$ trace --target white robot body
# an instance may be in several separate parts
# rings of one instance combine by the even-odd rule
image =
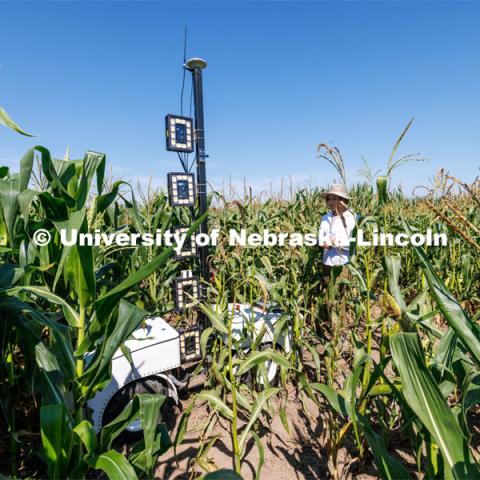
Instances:
[[[168,395],[178,402],[177,387],[180,382],[172,375],[171,371],[182,365],[181,351],[185,359],[185,346],[181,344],[181,337],[179,332],[173,328],[162,317],[151,317],[146,319],[142,326],[133,332],[132,338],[126,341],[125,345],[130,352],[133,363],[132,365],[119,348],[112,359],[112,378],[109,384],[87,403],[92,411],[93,426],[96,431],[100,431],[104,414],[112,397],[128,383],[147,377],[156,377],[162,379],[168,390]],[[281,317],[283,313],[276,311],[272,312],[266,311],[261,308],[238,304],[229,304],[229,311],[235,310],[232,322],[232,337],[239,341],[243,338],[251,339],[252,335],[243,336],[244,330],[253,332],[253,339],[264,330],[261,344],[273,344],[274,328],[276,323]],[[287,353],[290,349],[290,341],[288,335],[279,335],[277,342]],[[246,351],[250,350],[250,340],[246,340],[241,346]]]

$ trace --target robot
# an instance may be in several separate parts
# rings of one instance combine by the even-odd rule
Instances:
[[[183,366],[193,363],[201,358],[200,345],[200,329],[192,329],[181,333],[166,322],[161,316],[147,318],[141,327],[134,331],[131,338],[124,343],[130,352],[129,360],[119,348],[112,359],[112,378],[109,384],[87,403],[91,410],[94,428],[98,431],[117,416],[132,399],[135,393],[161,393],[171,401],[166,405],[179,404],[179,390],[186,389],[189,383],[189,375],[178,378]],[[290,334],[280,334],[273,346],[275,326],[282,316],[282,312],[274,308],[267,310],[261,306],[250,306],[242,304],[228,304],[229,313],[233,310],[232,329],[232,336],[246,353],[250,350],[251,341],[243,335],[244,330],[253,323],[254,327],[253,340],[261,331],[263,334],[259,348],[263,349],[271,347],[281,349],[286,352],[290,351]],[[279,366],[268,360],[265,364],[268,382],[274,384],[279,372]],[[126,427],[129,432],[141,431],[140,421],[134,421]],[[170,415],[166,407],[162,413],[164,417]]]

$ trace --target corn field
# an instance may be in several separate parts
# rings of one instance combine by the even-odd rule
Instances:
[[[106,155],[89,152],[81,160],[53,159],[47,149],[37,145],[20,158],[18,173],[0,167],[0,470],[2,478],[154,478],[158,463],[175,456],[191,427],[190,419],[196,408],[207,408],[208,418],[198,432],[197,444],[182,478],[250,478],[244,462],[248,450],[258,450],[253,477],[264,477],[266,438],[272,418],[279,417],[287,438],[292,432],[288,411],[289,389],[308,415],[308,404],[317,406],[323,431],[316,438],[328,460],[322,478],[356,478],[372,463],[376,477],[384,479],[479,479],[480,347],[480,182],[465,183],[441,170],[432,184],[410,196],[388,185],[391,169],[383,176],[368,175],[349,190],[353,210],[361,215],[358,227],[371,232],[424,232],[428,228],[448,236],[447,247],[360,247],[353,251],[346,278],[335,268],[326,287],[322,283],[321,251],[311,247],[242,248],[221,241],[211,252],[212,283],[208,284],[208,300],[181,317],[173,312],[172,282],[181,269],[173,257],[173,247],[63,246],[58,231],[144,233],[188,223],[194,233],[202,219],[192,222],[187,208],[171,209],[165,193],[148,187],[141,189],[108,176]],[[205,377],[200,387],[190,392],[187,404],[172,427],[156,421],[167,397],[143,392],[97,434],[86,403],[110,381],[112,357],[147,316],[160,315],[176,326],[195,320],[196,310],[204,313],[209,323],[201,335],[202,361],[194,368]],[[249,192],[211,192],[208,218],[211,229],[315,233],[326,208],[321,189],[291,189],[278,196],[256,197]],[[246,352],[232,335],[232,304],[265,302],[282,312],[269,348],[261,348],[261,334],[247,328],[242,333],[251,346]],[[208,457],[218,440],[217,427],[228,431],[231,468],[221,471]],[[144,435],[133,445],[119,447],[126,425],[140,417]],[[53,241],[40,248],[31,240],[38,228],[48,231]],[[278,381],[270,385],[265,372],[265,361],[278,365]],[[342,447],[349,450],[350,468],[341,467],[337,458]],[[292,339],[288,350],[276,343],[281,334]],[[335,162],[340,152],[329,149],[327,156]],[[394,169],[396,145],[389,163]]]

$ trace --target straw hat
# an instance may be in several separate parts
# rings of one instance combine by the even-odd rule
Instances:
[[[335,195],[344,199],[349,200],[350,198],[347,193],[346,185],[342,184],[333,184],[327,192],[323,192],[321,195],[325,198],[329,195]]]

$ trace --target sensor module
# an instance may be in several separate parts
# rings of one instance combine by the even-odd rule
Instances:
[[[170,205],[173,206],[194,206],[195,202],[195,196],[194,173],[172,173],[167,174],[168,184],[168,189]]]
[[[189,153],[194,152],[193,141],[193,121],[191,118],[173,115],[170,114],[166,116],[166,143],[167,141],[166,149],[170,151]]]

